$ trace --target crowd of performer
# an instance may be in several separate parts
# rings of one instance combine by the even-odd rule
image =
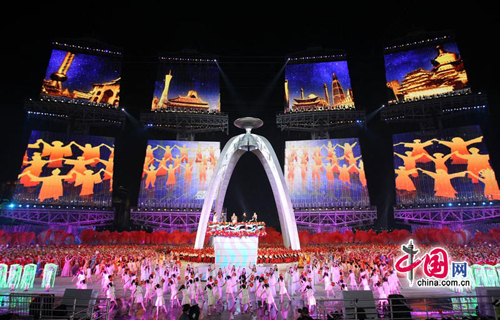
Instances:
[[[394,260],[402,248],[394,245],[368,245],[343,244],[339,245],[306,246],[301,250],[295,252],[297,259],[284,264],[280,254],[291,253],[282,247],[269,246],[259,249],[266,259],[249,266],[219,268],[212,262],[190,260],[196,251],[187,246],[105,246],[33,247],[25,248],[19,247],[1,248],[0,263],[11,264],[37,263],[37,276],[41,276],[44,263],[55,263],[59,265],[59,277],[71,277],[76,288],[85,289],[91,284],[95,287],[98,282],[101,294],[116,304],[117,299],[128,302],[132,306],[146,309],[150,304],[159,312],[187,304],[207,304],[209,313],[218,312],[240,302],[243,310],[247,311],[263,306],[268,310],[280,307],[294,299],[302,300],[303,304],[313,312],[316,304],[316,296],[319,292],[328,299],[338,297],[338,290],[372,290],[381,307],[386,304],[388,295],[400,292],[400,279],[394,269]],[[454,260],[468,262],[469,266],[478,265],[491,266],[482,279],[474,279],[474,274],[470,277],[472,286],[461,289],[471,291],[472,287],[500,284],[500,275],[494,267],[500,264],[496,247],[487,245],[449,246],[447,250]],[[119,297],[115,290],[118,285],[124,289]],[[211,247],[197,251],[209,255]],[[208,270],[202,269],[202,265],[208,266]],[[425,252],[426,246],[419,246]]]

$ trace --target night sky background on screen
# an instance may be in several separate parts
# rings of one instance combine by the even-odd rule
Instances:
[[[220,110],[229,116],[229,133],[217,132],[195,135],[197,141],[220,141],[221,150],[230,138],[244,132],[231,124],[238,118],[248,116],[261,118],[265,124],[252,132],[267,138],[273,146],[280,162],[283,167],[286,141],[311,139],[310,133],[281,131],[276,124],[276,115],[284,110],[284,81],[287,57],[345,54],[356,110],[366,111],[367,125],[329,132],[329,139],[357,138],[362,152],[371,204],[377,207],[379,218],[375,228],[394,228],[393,207],[396,202],[392,142],[392,134],[419,131],[419,126],[390,124],[380,121],[380,108],[387,104],[391,91],[386,85],[384,47],[394,44],[452,34],[464,64],[472,92],[484,92],[488,98],[488,114],[470,116],[443,122],[443,128],[479,124],[490,154],[492,167],[500,173],[500,125],[498,81],[500,74],[497,50],[491,45],[499,28],[495,10],[487,10],[488,5],[482,1],[463,4],[440,4],[424,1],[351,3],[328,3],[320,7],[307,4],[278,6],[273,8],[256,4],[242,4],[243,8],[222,8],[216,3],[201,3],[193,7],[185,3],[142,1],[111,1],[96,3],[80,1],[53,1],[27,5],[21,2],[10,3],[0,22],[3,31],[1,56],[2,70],[0,118],[1,149],[0,156],[0,183],[3,188],[16,180],[31,130],[66,132],[66,124],[44,122],[28,115],[24,107],[26,99],[39,97],[41,84],[46,74],[54,42],[69,43],[74,39],[109,46],[121,52],[120,108],[126,109],[127,123],[124,130],[109,128],[92,129],[88,134],[115,138],[115,160],[113,197],[117,207],[117,228],[127,228],[127,209],[137,206],[147,140],[176,140],[176,134],[143,128],[139,121],[141,112],[150,112],[160,57],[182,54],[217,56],[220,73]],[[229,213],[258,212],[260,220],[279,228],[278,215],[270,184],[257,157],[250,153],[242,156],[229,183],[224,205]]]

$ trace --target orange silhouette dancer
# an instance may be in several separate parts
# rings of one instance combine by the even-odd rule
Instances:
[[[327,157],[327,161],[328,159],[332,165],[333,169],[332,168],[333,172],[339,172],[338,168],[339,166],[338,160],[342,160],[346,157],[343,156],[339,157],[338,158],[334,152],[332,155]]]
[[[291,161],[297,161],[298,158],[297,153],[297,148],[295,146],[291,146],[290,149],[290,157]]]
[[[289,186],[293,187],[295,176],[295,169],[297,166],[298,165],[294,162],[288,162],[287,167],[287,178]]]
[[[156,176],[162,176],[167,174],[167,172],[166,167],[168,166],[167,162],[169,161],[165,158],[161,158],[163,159],[153,159],[158,162],[158,170],[156,174]]]
[[[187,164],[183,165],[180,165],[185,168],[184,175],[184,184],[190,185],[192,181],[192,171],[194,166],[193,159],[190,159]]]
[[[75,186],[81,186],[80,196],[86,196],[93,195],[94,191],[94,186],[97,184],[102,183],[102,179],[100,174],[105,170],[101,169],[97,172],[95,174],[93,170],[86,170],[83,174],[76,172],[72,173],[76,175]]]
[[[145,161],[143,166],[143,170],[142,177],[143,179],[146,174],[145,170],[148,170],[150,165],[153,163],[154,163],[155,159],[153,158],[151,159],[147,157],[146,156]]]
[[[183,144],[182,148],[176,145],[173,147],[178,149],[180,153],[181,162],[184,163],[188,162],[189,161],[188,152],[189,151],[193,149],[185,146],[187,145]]]
[[[327,180],[329,183],[333,183],[335,179],[334,176],[334,169],[335,169],[332,163],[325,163],[327,164],[323,164],[323,166],[325,170]]]
[[[402,145],[407,148],[411,148],[411,156],[417,156],[422,154],[424,155],[428,155],[428,153],[424,148],[432,145],[433,144],[433,140],[429,140],[425,142],[423,142],[419,139],[414,139],[412,143],[408,142],[402,142],[392,145],[395,146]],[[419,162],[426,163],[431,161],[430,158],[424,157],[419,157],[417,162]]]
[[[441,153],[434,153],[432,156],[428,154],[425,156],[427,157],[434,162],[435,166],[435,170],[440,169],[444,170],[444,171],[448,172],[448,167],[446,166],[446,162],[452,155],[453,154],[449,154],[445,156]]]
[[[324,146],[316,146],[312,148],[313,157],[315,156],[319,156],[321,155],[321,151],[323,147]]]
[[[488,169],[483,169],[479,171],[479,175],[475,175],[475,173],[468,171],[468,175],[476,177],[475,178],[484,183],[484,195],[487,199],[492,200],[500,200],[500,190],[494,172],[491,168],[486,168]]]
[[[146,157],[145,155],[146,160],[145,163],[146,169],[149,164],[150,163],[155,159],[154,155],[154,151],[160,147],[162,146],[158,145],[155,147],[154,148],[150,145],[148,145],[146,149]]]
[[[62,161],[64,157],[65,158],[72,156],[71,143],[65,146],[63,142],[59,141],[53,141],[52,144],[47,143],[39,138],[35,144],[43,144],[42,157],[49,156],[49,160],[53,161],[46,166],[53,168],[56,167],[62,167],[63,163]]]
[[[93,163],[89,165],[94,166],[99,162],[100,156],[100,148],[103,147],[107,147],[111,152],[115,149],[103,143],[99,145],[94,147],[90,144],[88,143],[83,146],[82,146],[77,143],[73,141],[69,145],[74,145],[81,149],[83,153],[82,154],[85,160],[93,159]]]
[[[434,172],[427,171],[420,168],[417,169],[433,178],[435,182],[434,185],[435,197],[452,198],[456,198],[457,192],[454,188],[451,183],[451,179],[461,177],[465,177],[466,172],[459,172],[451,174],[447,173],[445,170],[439,169]]]
[[[326,146],[324,144],[323,146],[327,151],[327,158],[330,158],[335,156],[335,148],[339,145],[332,146],[332,142],[330,141],[329,140]]]
[[[359,174],[359,178],[362,186],[365,187],[367,186],[367,182],[364,169],[364,164],[362,160],[360,160],[357,169]]]
[[[200,186],[203,189],[207,180],[207,172],[208,166],[206,165],[200,164],[196,164],[198,169]]]
[[[152,187],[150,188],[155,188],[156,178],[157,180],[157,175],[159,168],[155,170],[155,166],[151,164],[148,169],[143,169],[143,171],[146,176],[145,185],[145,189],[149,189],[150,185]]]
[[[359,173],[358,170],[357,164],[357,160],[361,158],[361,156],[357,156],[359,157],[350,158],[346,161],[348,161],[348,166],[351,166],[351,169],[348,171],[351,173]]]
[[[412,176],[415,172],[418,175],[417,169],[415,168],[408,170],[403,166],[399,166],[398,169],[395,169],[396,177],[395,181],[396,187],[396,189],[401,190],[407,191],[409,192],[416,191],[416,188],[411,178],[410,177],[410,173]]]
[[[314,161],[314,165],[319,167],[321,168],[321,172],[323,172],[323,161],[322,161],[325,156],[322,156],[318,154],[315,154],[312,156]]]
[[[320,170],[323,170],[323,165],[322,163],[320,164],[312,164],[311,176],[313,181],[313,188],[319,188],[320,182]]]
[[[459,155],[468,155],[469,153],[468,146],[472,144],[479,143],[483,140],[483,136],[482,136],[466,141],[465,141],[460,137],[454,137],[449,141],[434,139],[432,140],[449,148],[452,155],[452,164],[466,164],[467,160],[463,158],[459,157]]]
[[[346,166],[348,165],[344,164],[341,166],[335,165],[339,170],[339,180],[340,180],[345,184],[351,184],[350,175],[349,170],[355,165]]]
[[[406,170],[411,170],[416,168],[416,161],[424,156],[427,156],[427,154],[421,153],[417,155],[412,155],[412,151],[407,151],[405,152],[406,156],[394,152],[394,154],[403,160],[404,166]],[[414,177],[417,177],[419,173],[415,172],[411,175]]]
[[[64,160],[64,164],[71,165],[73,166],[69,171],[68,175],[71,175],[71,178],[65,179],[66,182],[74,182],[75,178],[73,174],[75,172],[82,174],[87,170],[88,170],[86,166],[87,165],[95,164],[94,163],[95,159],[90,159],[86,160],[83,156],[78,156],[77,159],[66,159]]]
[[[177,168],[175,172],[177,174],[181,172],[180,166],[181,162],[182,159],[178,155],[173,158],[173,167]]]
[[[476,177],[478,176],[480,171],[484,169],[491,169],[489,160],[490,158],[488,154],[479,154],[479,149],[474,147],[469,149],[470,154],[461,154],[455,151],[454,155],[459,158],[467,160],[467,171],[473,173],[471,179],[472,183],[477,183],[480,181]]]
[[[202,162],[203,156],[203,151],[200,144],[199,143],[196,150],[195,161],[195,162],[199,163]]]
[[[344,158],[351,166],[353,163],[352,159],[354,158],[353,148],[357,143],[357,141],[352,144],[352,145],[348,143],[344,143],[344,145],[337,145],[344,150]]]
[[[38,177],[33,175],[28,171],[23,173],[19,175],[19,179],[21,176],[28,175],[32,181],[37,181],[42,182],[38,197],[39,201],[42,202],[47,199],[51,199],[56,200],[63,196],[63,180],[71,176],[67,175],[58,175],[62,172],[58,167],[52,171],[52,176],[42,177]]]
[[[166,186],[168,187],[175,186],[176,182],[176,178],[175,174],[180,165],[179,165],[176,167],[175,167],[171,164],[166,168],[168,177],[166,182]]]
[[[217,150],[218,149],[215,149],[211,144],[208,149],[209,153],[209,161],[213,164],[217,163],[216,162],[216,158],[215,153]]]
[[[43,167],[51,161],[49,160],[43,160],[39,152],[34,152],[32,156],[31,161],[23,161],[23,165],[30,165],[24,169],[20,176],[21,176],[19,183],[26,187],[30,187],[38,185],[41,182],[37,181],[33,181],[28,175],[23,175],[24,173],[29,172],[35,177],[39,177],[42,172]]]
[[[103,181],[106,180],[112,180],[112,173],[111,175],[107,172],[109,172],[113,173],[114,167],[114,158],[110,158],[107,160],[99,159],[99,161],[105,165],[105,169],[104,174]]]

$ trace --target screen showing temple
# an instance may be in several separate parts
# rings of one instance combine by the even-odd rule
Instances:
[[[426,133],[420,132],[393,135],[396,196],[397,204],[414,204],[447,203],[475,201],[488,201],[500,199],[500,193],[494,171],[491,166],[488,152],[479,126],[469,126]]]
[[[286,141],[284,176],[289,190],[292,203],[295,208],[320,208],[369,206],[370,204],[363,161],[357,137],[348,139],[314,140],[292,141]]]
[[[220,75],[218,67],[213,63],[187,63],[166,61],[160,63],[155,84],[154,93],[151,107],[152,111],[159,111],[164,110],[186,112],[216,112],[220,110]]]
[[[354,109],[355,108],[347,61],[332,61],[325,62],[294,64],[288,64],[285,69],[285,111],[299,111],[336,110]]]
[[[469,86],[468,80],[464,65],[457,46],[456,42],[444,42],[438,44],[391,52],[384,53],[387,85],[389,95],[388,99],[390,104],[405,102],[423,98],[438,97],[457,91],[467,89]]]
[[[110,207],[112,203],[113,169],[114,157],[114,138],[39,131],[32,131],[22,163],[21,172],[18,177],[13,199],[17,203],[38,204],[75,205],[89,206]]]
[[[202,208],[206,192],[220,153],[220,142],[183,141],[161,140],[150,140],[147,147],[138,202],[138,208],[178,208],[195,209]]]
[[[97,105],[118,107],[120,95],[121,65],[121,60],[119,56],[111,55],[84,53],[77,51],[70,51],[58,49],[53,49],[51,55],[41,89],[41,97],[47,96],[61,98],[70,101],[96,104]]]

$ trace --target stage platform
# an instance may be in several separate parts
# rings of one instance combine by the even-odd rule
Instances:
[[[284,295],[284,304],[280,304],[280,298],[278,293],[275,298],[278,310],[272,308],[270,316],[265,309],[255,309],[255,295],[251,292],[250,299],[253,303],[252,308],[249,312],[244,313],[238,301],[234,303],[230,300],[229,307],[223,308],[219,305],[220,314],[207,315],[207,305],[200,302],[201,315],[200,319],[228,319],[239,320],[262,319],[273,319],[280,320],[297,319],[299,315],[297,309],[304,307],[304,302],[299,295],[292,296],[293,300],[290,303]],[[426,313],[435,317],[439,317],[438,310],[446,310],[450,304],[451,298],[456,296],[465,297],[471,294],[457,293],[447,288],[425,288],[409,287],[406,278],[400,278],[402,284],[401,293],[406,299],[417,315],[414,319],[426,319]],[[129,292],[125,298],[121,279],[118,275],[115,280],[118,305],[112,309],[110,319],[156,319],[156,306],[148,305],[145,312],[139,307],[130,305]],[[327,299],[323,283],[315,285],[317,304],[317,308],[312,316],[316,319],[325,316],[324,311],[342,310],[343,301],[337,300]],[[71,277],[56,277],[55,286],[49,291],[55,295],[57,304],[58,298],[62,297],[66,288],[76,288]],[[170,308],[170,293],[164,294],[168,312],[160,311],[158,319],[174,320],[179,318],[182,310],[178,307]],[[41,286],[41,278],[36,278],[34,288],[30,289],[27,293],[47,293]],[[100,283],[91,283],[87,288],[96,290],[101,298],[105,296],[101,293]],[[23,290],[10,291],[9,289],[1,289],[0,295],[10,294],[10,292],[25,293]],[[335,286],[335,299],[342,299],[342,292]],[[258,270],[264,270],[272,266],[273,265],[259,265]],[[206,265],[191,263],[192,266],[199,267],[200,272]],[[290,264],[280,264],[278,268],[285,270]],[[184,268],[188,263],[183,263]]]

